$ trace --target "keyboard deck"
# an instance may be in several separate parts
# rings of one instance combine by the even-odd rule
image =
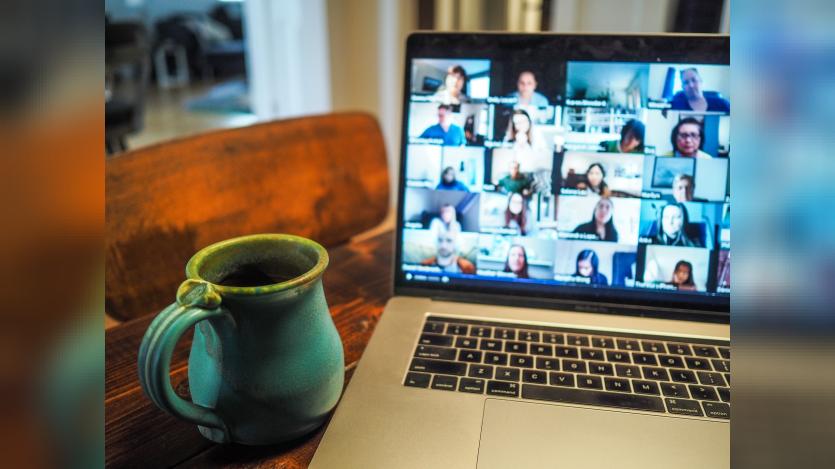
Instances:
[[[728,342],[687,340],[630,334],[602,333],[596,331],[428,316],[424,323],[416,348],[404,381],[405,386],[524,399],[629,409],[719,419],[730,419],[730,350]]]

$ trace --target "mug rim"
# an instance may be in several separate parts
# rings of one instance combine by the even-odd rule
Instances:
[[[329,257],[325,248],[313,240],[299,236],[287,234],[264,233],[260,234],[246,235],[228,239],[211,244],[201,249],[190,258],[186,265],[186,279],[197,280],[211,284],[214,289],[222,294],[257,295],[282,292],[311,283],[321,276],[329,263]],[[199,268],[207,258],[217,252],[242,241],[292,241],[313,249],[319,257],[315,265],[302,274],[291,279],[277,283],[250,287],[221,285],[203,278],[199,273]]]

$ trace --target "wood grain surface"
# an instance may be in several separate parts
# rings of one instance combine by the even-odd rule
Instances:
[[[298,468],[307,467],[326,427],[304,438],[287,444],[265,447],[246,447],[238,445],[216,445],[203,438],[194,425],[179,420],[158,409],[143,393],[138,382],[136,365],[138,348],[144,333],[156,312],[111,328],[106,332],[105,437],[106,465],[113,468],[134,467],[171,467]],[[331,313],[344,345],[347,383],[375,327],[384,306],[391,295],[393,232],[388,232],[365,241],[349,243],[329,250],[331,263],[322,280]],[[187,334],[178,344],[173,356],[171,368],[172,384],[180,395],[188,397],[187,363],[192,334]]]
[[[147,147],[106,160],[106,312],[119,320],[128,320],[165,307],[183,278],[184,265],[193,253],[211,243],[240,235],[270,232],[290,233],[313,239],[327,247],[338,245],[383,221],[389,207],[389,179],[383,138],[376,120],[368,114],[346,113],[291,119],[208,133]]]

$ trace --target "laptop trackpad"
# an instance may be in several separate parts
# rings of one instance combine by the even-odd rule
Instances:
[[[509,468],[574,468],[578,467],[599,468],[659,468],[682,467],[717,468],[729,467],[729,423],[630,413],[626,411],[586,408],[505,400],[487,399],[485,404],[477,465],[478,469]]]

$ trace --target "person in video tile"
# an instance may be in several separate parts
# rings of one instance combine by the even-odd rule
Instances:
[[[604,141],[600,143],[601,151],[612,153],[644,153],[645,125],[637,119],[633,119],[624,124],[621,130],[621,136],[620,140],[616,140]]]
[[[517,105],[522,106],[529,106],[537,108],[547,107],[549,103],[548,99],[542,94],[536,91],[537,85],[537,81],[535,75],[532,71],[522,71],[519,75],[517,81],[517,90],[510,95],[517,98]]]
[[[436,255],[427,259],[422,260],[420,265],[440,267],[442,271],[452,273],[474,274],[476,271],[474,264],[458,254],[457,239],[460,231],[456,229],[447,230],[443,229],[436,232]]]
[[[680,202],[665,205],[660,211],[657,223],[659,228],[654,240],[656,244],[672,246],[697,247],[703,247],[700,241],[692,238],[686,233],[686,228],[689,224],[689,217],[685,206]]]
[[[436,92],[434,99],[444,104],[457,105],[462,103],[469,102],[469,98],[463,93],[467,80],[467,74],[464,68],[459,65],[453,65],[448,68],[444,83]]]
[[[450,231],[452,230],[457,231],[461,231],[462,228],[460,223],[457,219],[457,213],[455,207],[450,204],[445,204],[440,207],[439,216],[435,218],[430,222],[429,229],[434,233],[444,230]]]
[[[593,163],[588,168],[585,174],[585,181],[578,182],[576,186],[577,189],[585,189],[593,193],[603,196],[610,196],[610,191],[605,181],[606,171],[600,163]]]
[[[498,183],[498,188],[505,193],[517,193],[527,197],[532,193],[532,180],[524,174],[520,172],[520,164],[516,161],[511,161],[509,171],[509,175],[502,178]]]
[[[469,192],[467,186],[460,181],[457,180],[455,170],[452,166],[448,166],[443,170],[440,181],[436,187],[436,190],[452,190]]]
[[[693,277],[693,272],[692,274],[693,267],[691,263],[685,260],[681,260],[676,263],[671,281],[668,283],[674,286],[679,290],[696,291],[696,286]]]
[[[521,235],[525,235],[527,230],[527,205],[524,197],[519,193],[514,192],[509,195],[507,207],[505,211],[505,228],[518,229]]]
[[[452,146],[460,146],[465,144],[465,136],[462,128],[452,122],[452,111],[451,106],[444,104],[438,105],[438,123],[425,129],[419,138],[443,139],[443,145]]]
[[[510,272],[516,275],[517,278],[529,278],[528,271],[528,264],[526,251],[522,245],[512,245],[508,251],[507,259],[505,265],[504,272]]]
[[[675,94],[671,102],[671,109],[676,110],[689,110],[701,112],[717,112],[730,113],[730,106],[729,101],[717,93],[713,92],[703,92],[702,87],[702,80],[701,76],[696,68],[686,68],[680,72],[680,75],[683,89]]]
[[[673,127],[670,139],[674,151],[664,156],[704,158],[712,158],[709,154],[703,151],[702,148],[704,141],[704,131],[702,123],[698,120],[692,117],[687,117],[682,119]]]
[[[600,240],[618,242],[618,234],[613,222],[613,204],[611,199],[607,197],[601,197],[595,206],[593,213],[592,218],[589,222],[579,225],[574,229],[574,233],[592,234],[597,236]]]
[[[583,249],[578,255],[576,261],[576,267],[575,276],[589,278],[592,285],[608,285],[608,281],[607,277],[598,271],[599,259],[594,250],[588,249]]]
[[[506,136],[506,141],[512,143],[514,149],[528,149],[532,148],[532,121],[529,114],[525,110],[519,109],[515,109],[512,114]]]
[[[693,201],[694,199],[693,195],[695,187],[693,177],[685,174],[677,174],[674,178],[672,184],[672,195],[677,203]]]

